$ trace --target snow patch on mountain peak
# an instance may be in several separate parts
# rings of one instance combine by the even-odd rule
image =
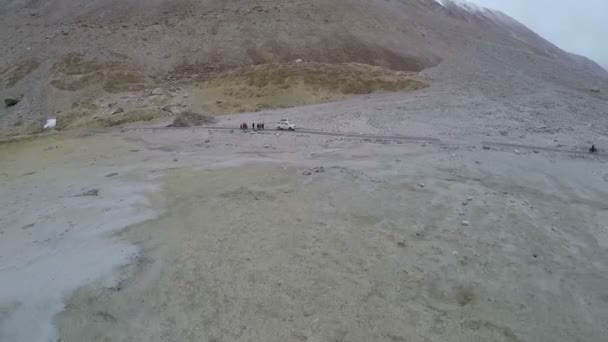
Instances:
[[[444,7],[452,6],[456,6],[467,11],[472,13],[489,11],[489,10],[485,8],[468,1],[464,0],[433,0],[438,3]]]

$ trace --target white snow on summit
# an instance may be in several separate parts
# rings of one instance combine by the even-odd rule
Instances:
[[[433,0],[444,7],[445,7],[453,5],[472,13],[479,12],[485,12],[490,10],[465,0]]]

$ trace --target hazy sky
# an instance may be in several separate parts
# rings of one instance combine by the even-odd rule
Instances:
[[[585,55],[608,68],[608,0],[468,0],[483,6],[499,10],[513,17],[561,48],[570,52]]]

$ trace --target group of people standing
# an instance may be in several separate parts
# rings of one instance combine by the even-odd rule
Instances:
[[[252,130],[264,130],[265,128],[265,124],[263,123],[257,123],[257,124],[254,122],[251,124]],[[242,123],[240,126],[241,131],[242,130],[246,130],[250,128],[249,127],[247,123]]]

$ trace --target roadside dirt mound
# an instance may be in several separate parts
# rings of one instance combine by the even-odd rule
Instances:
[[[426,87],[427,83],[417,79],[414,73],[397,72],[383,68],[360,64],[291,63],[293,64],[266,64],[238,69],[198,84],[193,91],[195,104],[205,111],[218,114],[236,112],[256,111],[264,109],[281,108],[335,101],[356,95],[378,92],[412,91]]]
[[[173,122],[172,127],[187,127],[200,126],[204,124],[210,124],[216,122],[213,117],[190,111],[185,112],[180,114],[175,118]]]
[[[140,121],[163,120],[173,120],[173,125],[177,127],[199,126],[211,122],[213,115],[281,108],[336,101],[357,95],[384,92],[414,91],[428,86],[424,79],[415,73],[395,71],[379,67],[355,63],[343,64],[308,63],[303,62],[287,64],[267,64],[241,68],[218,74],[206,80],[184,83],[179,86],[169,86],[162,88],[152,88],[124,93],[101,93],[86,100],[73,102],[71,108],[58,115],[58,129],[67,129],[89,127],[112,127]],[[80,60],[67,69],[64,65],[56,67],[67,77],[96,74],[98,65]],[[93,84],[87,84],[89,93],[94,89],[101,90]],[[74,92],[83,94],[84,90]],[[64,89],[63,93],[70,92]]]

